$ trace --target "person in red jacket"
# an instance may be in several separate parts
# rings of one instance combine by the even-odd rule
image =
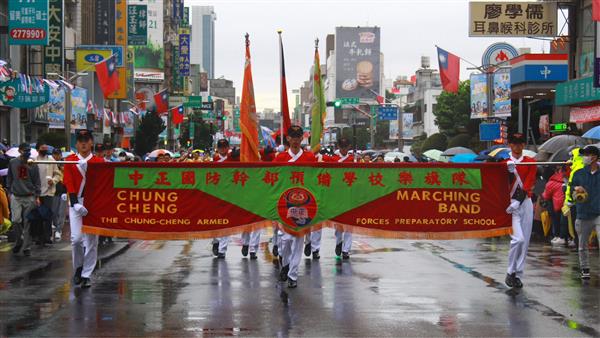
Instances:
[[[288,287],[293,288],[297,287],[298,269],[302,255],[303,249],[303,236],[298,237],[284,232],[281,241],[281,248],[279,252],[282,258],[282,267],[280,273],[280,280],[284,281],[288,280]],[[303,129],[299,126],[294,125],[288,128],[287,136],[287,140],[289,144],[289,150],[279,153],[275,159],[275,162],[286,163],[312,163],[317,162],[316,158],[313,153],[302,149],[301,144],[303,137]]]
[[[552,228],[553,238],[550,244],[557,245],[563,245],[567,244],[568,238],[568,225],[561,221],[562,219],[562,214],[561,209],[563,205],[565,197],[564,189],[566,180],[565,172],[561,166],[557,166],[555,173],[550,178],[542,195],[542,199],[550,202],[550,204],[547,208],[552,217]]]
[[[510,191],[511,203],[507,209],[507,213],[512,214],[512,232],[509,253],[509,262],[505,282],[507,286],[521,288],[523,285],[521,280],[523,273],[525,262],[532,230],[533,220],[533,206],[531,198],[533,189],[536,179],[537,167],[534,165],[518,165],[522,163],[535,162],[533,158],[522,155],[525,144],[525,138],[523,134],[519,133],[514,133],[509,136],[509,145],[511,149],[510,157],[507,161],[507,167],[510,174]]]
[[[335,254],[338,256],[342,256],[343,259],[348,259],[350,258],[349,254],[351,249],[352,241],[352,232],[343,231],[336,229],[335,231],[336,241]],[[354,163],[354,157],[349,151],[351,147],[351,144],[349,140],[345,138],[341,138],[338,142],[339,154],[335,154],[332,156],[328,157],[327,162],[348,163]]]
[[[213,158],[213,163],[234,162],[240,161],[238,157],[238,159],[233,158],[230,147],[229,141],[226,139],[221,139],[217,141],[217,151]],[[227,248],[229,241],[229,236],[214,238],[212,244],[212,251],[213,255],[220,259],[224,259],[226,254]]]
[[[69,198],[69,220],[71,232],[72,257],[74,273],[73,281],[75,285],[80,285],[87,288],[91,286],[90,276],[94,270],[97,260],[98,236],[89,234],[82,233],[82,223],[83,217],[87,215],[88,211],[84,206],[83,194],[86,182],[86,173],[88,163],[104,163],[103,159],[93,155],[92,151],[93,145],[93,140],[92,133],[87,130],[80,130],[76,136],[76,148],[78,153],[70,155],[64,160],[80,162],[77,164],[65,164],[64,169],[64,182]]]

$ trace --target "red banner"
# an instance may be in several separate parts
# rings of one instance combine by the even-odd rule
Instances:
[[[298,235],[305,234],[317,227],[332,226],[368,235],[401,238],[456,239],[498,236],[510,233],[512,220],[505,210],[509,203],[508,173],[505,164],[492,163],[480,164],[358,164],[322,163],[298,165],[263,163],[230,163],[221,164],[193,163],[168,164],[156,163],[134,163],[128,164],[110,163],[90,164],[85,192],[85,206],[90,212],[84,220],[84,232],[102,235],[146,239],[175,239],[208,238],[271,226],[273,221],[277,221],[283,230]]]

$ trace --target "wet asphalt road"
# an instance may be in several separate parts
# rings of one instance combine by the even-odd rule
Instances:
[[[592,279],[584,284],[579,278],[576,253],[565,248],[553,249],[548,245],[533,243],[528,257],[524,289],[518,293],[503,286],[508,244],[506,239],[450,241],[416,241],[381,239],[355,236],[351,261],[335,259],[333,231],[326,229],[324,233],[320,260],[303,259],[300,269],[299,288],[291,290],[276,281],[277,271],[267,248],[268,235],[263,236],[258,260],[252,261],[241,257],[239,236],[233,237],[225,260],[214,259],[210,251],[210,241],[140,241],[96,272],[93,287],[87,291],[73,288],[70,282],[71,269],[69,260],[0,289],[0,336],[359,336],[600,336],[600,295],[598,250],[591,255]]]

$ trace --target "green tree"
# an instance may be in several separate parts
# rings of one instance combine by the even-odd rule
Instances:
[[[213,136],[215,133],[216,128],[203,120],[204,119],[192,116],[189,118],[194,121],[195,125],[194,130],[194,138],[192,146],[195,149],[200,149],[207,150],[211,148],[213,144]],[[179,139],[181,145],[187,145],[187,141],[190,140],[190,124],[189,122],[182,125],[181,130],[181,135]]]
[[[66,147],[66,137],[64,133],[48,132],[47,133],[41,134],[38,138],[38,143],[44,143],[48,145],[50,145],[56,148],[61,148]]]
[[[440,132],[448,137],[453,137],[461,133],[467,133],[472,136],[478,132],[479,120],[470,118],[470,80],[460,82],[459,89],[457,93],[442,92],[438,97],[436,107],[433,112],[437,126],[439,127]]]
[[[449,148],[458,147],[463,147],[470,148],[471,146],[471,142],[472,138],[470,135],[466,134],[459,134],[449,139],[447,147]]]
[[[414,138],[414,141],[410,149],[411,153],[416,157],[421,157],[422,153],[422,147],[424,142],[427,138],[427,134],[426,133],[422,133],[421,135]]]
[[[166,127],[163,120],[154,112],[148,112],[142,117],[139,125],[135,133],[135,146],[134,150],[136,154],[142,156],[154,150],[157,145],[160,133],[165,130]]]
[[[440,133],[435,133],[437,134],[433,134],[426,139],[423,143],[421,148],[421,152],[425,152],[428,150],[432,149],[436,149],[442,151],[446,150],[447,148],[448,143],[447,139],[445,135]]]

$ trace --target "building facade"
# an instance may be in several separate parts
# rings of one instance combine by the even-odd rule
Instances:
[[[213,79],[215,75],[215,22],[217,18],[213,6],[192,6],[191,23],[191,56],[190,60],[191,64],[196,64],[201,66],[202,71],[207,72],[209,79]]]

